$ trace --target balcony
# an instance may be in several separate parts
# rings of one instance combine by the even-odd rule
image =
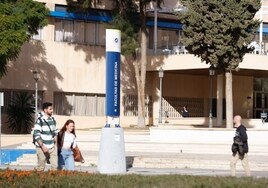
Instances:
[[[188,53],[186,50],[184,53],[173,53],[176,51],[170,50],[171,51],[159,49],[158,50],[159,53],[157,55],[153,55],[153,50],[149,50],[147,58],[148,62],[147,69],[149,71],[157,71],[161,65],[164,70],[168,71],[177,70],[175,71],[184,70],[191,70],[194,74],[194,70],[200,70],[207,71],[209,65],[201,62],[200,58]],[[240,69],[239,74],[245,73],[245,75],[255,75],[264,76],[266,71],[268,71],[268,54],[263,53],[263,54],[258,53],[260,52],[257,48],[253,53],[245,55],[243,60],[239,67]],[[203,73],[198,71],[198,74],[207,74],[207,72],[203,72]]]
[[[155,53],[155,50],[153,49],[148,49],[147,53],[150,55],[155,55],[153,54],[162,55],[176,55],[187,54],[189,53],[185,46],[186,45],[180,44],[177,45],[168,45],[160,47],[159,46]],[[268,55],[268,43],[264,42],[262,45],[262,46],[256,41],[252,41],[248,46],[248,48],[254,48],[252,54],[267,55]]]
[[[158,49],[156,51],[156,54],[161,55],[175,55],[186,54],[190,53],[188,51],[184,45],[178,44],[179,45],[169,46],[161,47]],[[148,51],[147,51],[149,55],[154,55],[155,53],[155,51],[152,49],[148,49]]]

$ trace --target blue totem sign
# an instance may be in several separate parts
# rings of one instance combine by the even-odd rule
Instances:
[[[111,127],[109,126],[113,125],[116,127],[120,127],[119,123],[120,109],[120,64],[121,42],[121,34],[120,30],[111,29],[107,29],[106,32],[106,116],[107,118],[105,127]]]
[[[120,63],[121,41],[121,34],[119,30],[110,29],[106,29],[106,118],[106,126],[102,130],[100,144],[98,163],[98,170],[100,173],[111,174],[126,173],[126,161],[125,152],[124,137],[123,128],[119,127],[120,107]]]

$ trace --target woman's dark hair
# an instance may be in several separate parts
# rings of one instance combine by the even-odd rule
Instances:
[[[63,132],[64,132],[68,129],[65,127],[71,123],[73,123],[75,125],[75,122],[73,120],[69,119],[68,119],[65,123],[63,127],[62,127],[60,131]],[[74,135],[76,138],[75,127],[74,125],[74,128],[72,132],[70,133],[74,134]]]

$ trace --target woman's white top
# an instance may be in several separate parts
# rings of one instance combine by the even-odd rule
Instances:
[[[69,149],[71,148],[71,144],[73,149],[74,148],[76,147],[76,139],[74,135],[75,134],[70,133],[66,131],[64,136],[64,140],[62,148],[65,149]]]

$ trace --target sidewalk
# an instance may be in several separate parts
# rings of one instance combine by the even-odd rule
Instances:
[[[1,137],[1,147],[4,148],[14,148],[15,146],[23,144],[23,143],[32,142],[33,138],[31,134],[20,135],[8,134],[2,134]]]
[[[155,142],[150,139],[150,132],[147,130],[126,129],[124,131],[126,158],[132,162],[127,162],[128,170],[126,174],[140,174],[147,175],[170,174],[197,175],[220,176],[229,176],[229,160],[231,155],[230,146],[228,143],[221,145],[209,144],[197,143],[193,144],[189,143],[167,143]],[[101,134],[101,129],[96,129],[92,130],[80,130],[76,131],[78,143],[87,163],[77,165],[75,170],[82,171],[87,171],[93,173],[97,173],[98,154]],[[251,168],[252,176],[257,177],[268,177],[268,153],[265,149],[266,145],[262,146],[258,146],[250,147],[249,157]],[[2,148],[11,148],[30,149],[34,150],[34,146],[32,143],[32,135],[2,135],[1,139],[2,143]],[[32,170],[35,168],[37,160],[35,154],[26,154],[25,156],[15,162],[8,165],[1,165],[2,169],[8,168],[22,170]],[[240,161],[237,163],[237,176],[244,176]]]
[[[132,174],[147,175],[169,175],[174,174],[183,175],[204,176],[212,176],[216,177],[217,176],[230,176],[230,171],[228,170],[212,169],[189,169],[185,168],[181,169],[175,168],[177,169],[171,168],[129,168],[126,173],[121,174],[124,175]],[[0,165],[0,169],[5,169],[7,168],[15,170],[34,170],[35,166],[8,166],[2,165],[1,167]],[[97,167],[76,167],[76,171],[92,173],[100,173],[97,171]],[[268,171],[251,171],[251,176],[257,178],[268,178]],[[245,177],[244,172],[241,170],[237,170],[236,178],[237,177]],[[48,166],[45,170],[47,171],[49,169]]]

